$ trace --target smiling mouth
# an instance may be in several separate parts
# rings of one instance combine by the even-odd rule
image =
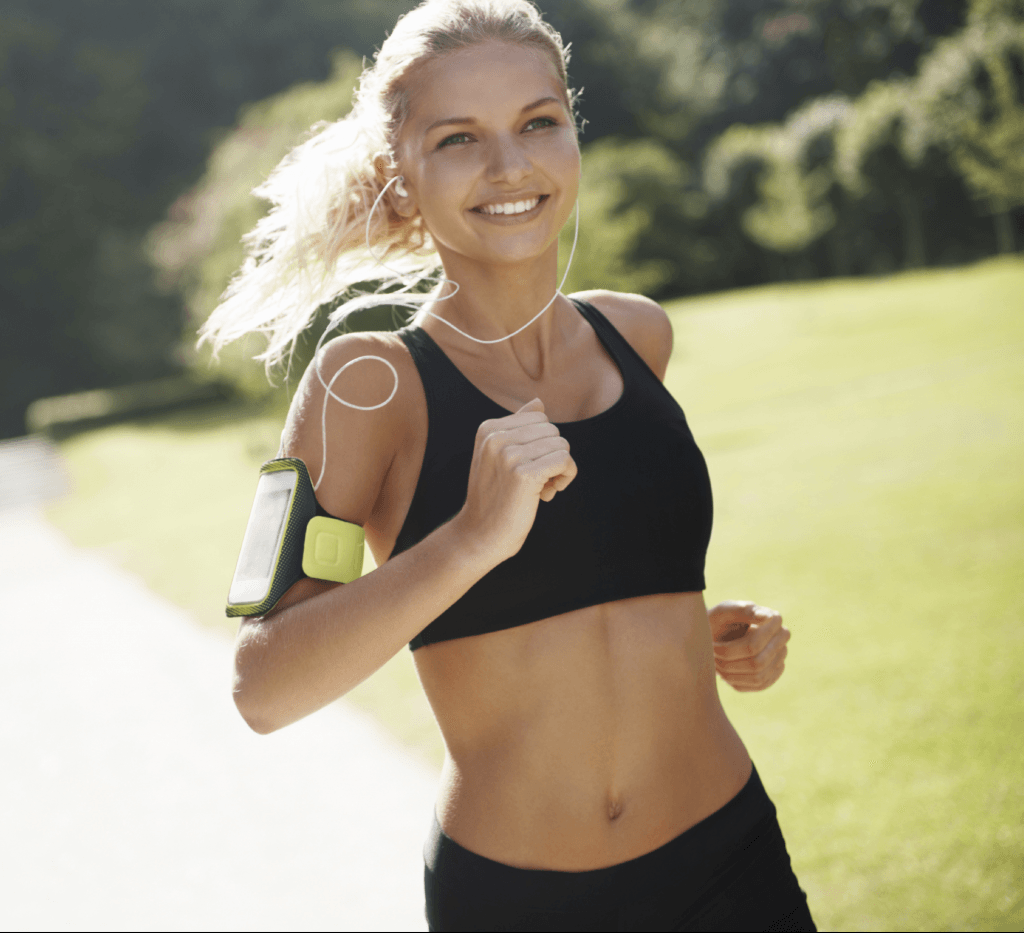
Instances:
[[[475,212],[491,216],[500,215],[504,216],[521,214],[531,211],[539,206],[543,201],[547,199],[549,195],[540,195],[527,200],[483,205],[471,209]]]

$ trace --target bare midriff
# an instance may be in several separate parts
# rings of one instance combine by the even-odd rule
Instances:
[[[726,804],[745,784],[752,768],[746,750],[722,709],[717,690],[710,629],[701,592],[640,597],[588,608],[502,631],[429,645],[414,652],[418,671],[445,740],[447,751],[436,813],[446,834],[474,853],[520,868],[584,871],[628,861],[661,846]]]

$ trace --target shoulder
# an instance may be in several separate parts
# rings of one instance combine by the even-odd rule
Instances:
[[[600,310],[660,379],[664,379],[673,345],[673,332],[669,317],[658,303],[642,295],[615,292],[606,290],[590,290],[576,293],[572,296],[591,303]]]
[[[344,335],[326,343],[304,373],[291,404],[282,438],[284,455],[303,458],[315,483],[323,467],[323,479],[316,495],[326,510],[338,517],[364,525],[392,462],[417,427],[425,422],[425,403],[416,366],[400,337],[390,333],[367,332]]]
[[[403,391],[411,387],[401,378],[403,374],[414,376],[414,383],[418,384],[415,365],[402,339],[396,333],[380,332],[358,332],[334,338],[325,344],[306,370],[296,394],[302,402],[322,400],[327,388],[355,406],[366,408],[379,405],[395,392],[394,400],[398,401],[408,393]],[[390,409],[392,415],[400,406],[383,405],[379,411]],[[397,391],[395,384],[396,372],[399,376]]]

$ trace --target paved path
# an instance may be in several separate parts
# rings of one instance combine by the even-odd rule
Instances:
[[[229,696],[230,643],[196,626],[184,613],[150,593],[138,580],[89,553],[74,549],[33,507],[10,508],[0,512],[0,801],[0,929],[204,930],[423,930],[421,847],[431,816],[436,775],[408,755],[364,715],[341,703],[269,737],[248,732]]]

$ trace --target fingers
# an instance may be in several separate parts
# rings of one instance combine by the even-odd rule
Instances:
[[[750,634],[742,638],[751,653],[738,654],[737,642],[714,645],[716,669],[721,677],[740,692],[763,690],[775,683],[783,674],[791,634],[779,620],[765,625],[762,630],[775,632],[758,651],[753,650],[762,639],[761,626],[751,625]]]
[[[573,480],[577,474],[578,470],[574,460],[570,457],[562,472],[552,478],[548,479],[541,491],[540,496],[543,501],[551,501],[557,492],[564,490]]]
[[[729,620],[716,634],[714,645],[716,656],[727,660],[740,659],[758,655],[781,632],[785,631],[785,641],[789,636],[788,630],[783,629],[781,614],[773,610],[752,604],[743,604],[736,613],[730,613]]]
[[[708,610],[714,636],[713,646],[717,673],[739,692],[763,690],[775,683],[783,673],[791,632],[783,626],[781,615],[774,610],[749,602],[727,601]]]
[[[512,415],[483,422],[478,430],[478,443],[483,453],[506,470],[513,471],[521,478],[537,484],[537,492],[542,500],[551,501],[556,493],[565,489],[577,475],[577,468],[569,453],[569,444],[544,414],[543,403],[535,398]]]
[[[500,418],[487,420],[481,423],[477,432],[477,440],[482,441],[492,435],[509,431],[531,424],[545,423],[550,424],[549,420],[544,412],[543,404],[539,399],[535,399],[520,408],[516,413]]]
[[[567,443],[564,449],[556,449],[534,459],[524,461],[517,466],[516,471],[521,477],[534,479],[542,481],[545,490],[550,483],[554,491],[560,491],[568,485],[576,475],[577,469],[575,463],[570,455]]]
[[[780,626],[778,630],[760,649],[741,654],[731,653],[737,650],[735,642],[714,646],[716,665],[723,670],[739,672],[753,672],[769,666],[778,655],[783,657],[788,650],[786,646],[791,636],[790,630]],[[752,639],[755,634],[752,627],[751,633],[748,637]]]
[[[526,445],[539,441],[550,439],[556,439],[563,440],[556,426],[546,421],[542,421],[493,431],[484,438],[483,445],[497,450]]]
[[[742,670],[724,669],[716,663],[716,668],[720,676],[735,689],[740,692],[751,692],[763,690],[773,685],[781,677],[785,667],[786,650],[784,649],[769,665],[757,670]]]

